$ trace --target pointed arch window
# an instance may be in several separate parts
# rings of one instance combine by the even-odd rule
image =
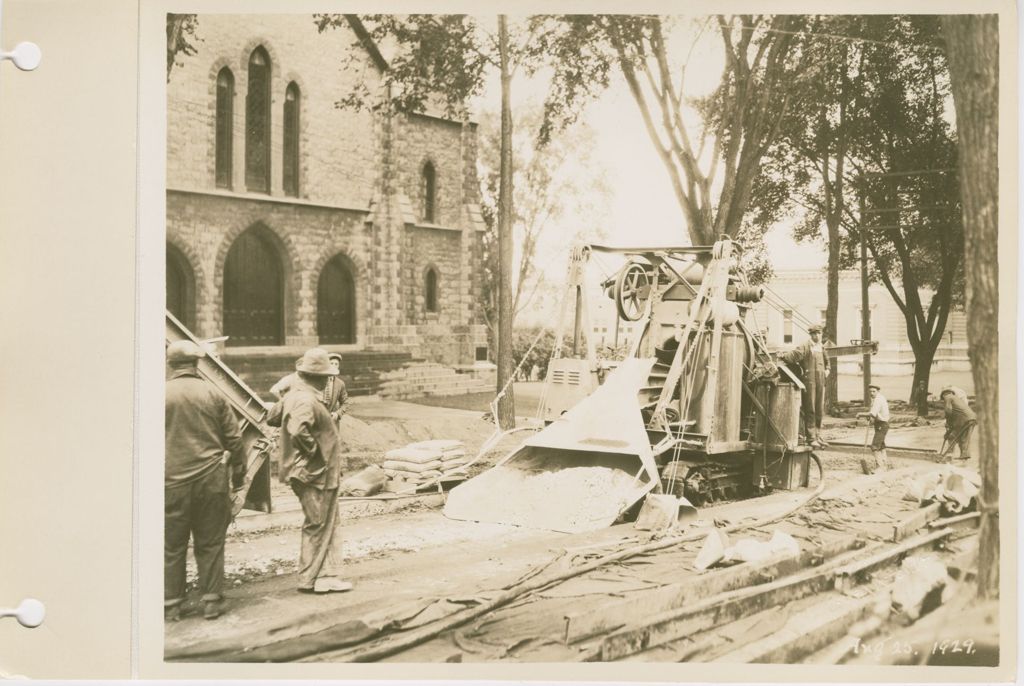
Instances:
[[[218,73],[216,86],[215,143],[215,182],[218,187],[228,188],[232,187],[233,123],[234,77],[230,69],[225,67]]]
[[[436,171],[433,163],[428,161],[423,165],[422,172],[422,189],[423,199],[422,218],[424,222],[434,223],[436,220]]]
[[[299,196],[299,154],[301,95],[299,87],[295,82],[291,82],[286,89],[283,118],[283,190],[288,195]]]
[[[435,313],[439,311],[438,300],[438,273],[435,268],[431,267],[426,270],[424,279],[425,305],[425,311]]]
[[[248,89],[246,97],[246,186],[250,191],[270,192],[270,150],[271,138],[270,134],[271,116],[271,65],[268,53],[261,47],[257,47],[251,54],[248,65]]]

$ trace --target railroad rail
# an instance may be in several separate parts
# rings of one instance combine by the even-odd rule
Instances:
[[[537,557],[522,575],[487,593],[458,585],[422,598],[413,612],[396,601],[378,598],[369,614],[365,600],[352,599],[351,611],[338,609],[282,620],[281,625],[168,651],[167,660],[214,661],[433,662],[454,661],[594,662],[598,661],[836,663],[865,658],[857,652],[864,641],[894,629],[889,595],[902,561],[911,556],[936,556],[961,582],[972,573],[965,557],[976,538],[977,513],[944,516],[938,504],[922,507],[903,499],[905,483],[925,471],[918,465],[870,476],[846,475],[827,488],[725,504],[701,511],[706,520],[682,531],[653,536],[622,526],[619,536],[588,544],[585,536],[568,536],[562,554]],[[698,572],[694,564],[712,527],[727,532],[733,542],[746,538],[763,542],[779,531],[799,541],[799,551],[779,551],[760,559]],[[451,550],[452,565],[471,564]],[[401,575],[401,559],[391,565]],[[441,579],[445,570],[429,568]]]

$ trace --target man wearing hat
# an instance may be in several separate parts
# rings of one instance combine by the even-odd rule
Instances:
[[[824,409],[825,379],[829,372],[829,361],[825,353],[821,337],[822,327],[818,324],[813,324],[807,328],[810,339],[794,349],[781,354],[780,359],[788,364],[798,365],[802,368],[804,388],[801,413],[804,419],[805,434],[812,447],[821,448],[826,445],[819,435]]]
[[[940,397],[943,401],[946,420],[946,428],[945,441],[950,442],[946,452],[950,452],[953,445],[958,443],[960,450],[959,460],[970,460],[970,443],[973,431],[977,423],[977,417],[975,413],[970,407],[965,397],[961,396],[954,387],[946,386],[940,393]]]
[[[348,401],[348,396],[345,382],[338,376],[328,377],[322,400],[332,413],[340,413]],[[297,378],[297,373],[293,372],[283,377],[270,388],[270,392],[279,399],[283,398],[291,388]],[[336,372],[340,371],[340,364],[342,360],[342,355],[331,351],[328,355],[332,366]],[[295,362],[300,363],[301,359]]]
[[[177,619],[185,596],[187,547],[191,535],[198,572],[198,586],[202,596],[205,618],[213,619],[221,615],[225,538],[231,515],[229,479],[237,486],[244,480],[245,462],[238,422],[226,399],[198,374],[197,361],[206,355],[201,347],[191,340],[173,342],[165,351],[171,374],[166,384],[165,416],[165,618]]]
[[[336,424],[323,400],[328,380],[338,374],[324,349],[314,348],[307,351],[296,363],[296,378],[283,398],[282,419],[280,438],[281,457],[280,476],[282,481],[289,484],[298,497],[303,510],[305,519],[302,529],[299,568],[299,591],[321,593],[350,590],[353,584],[339,579],[340,568],[337,547],[341,542],[336,535],[339,522],[338,507],[338,488],[341,472],[341,448]]]
[[[862,460],[863,471],[867,474],[873,473],[876,468],[891,470],[893,465],[888,460],[885,443],[885,437],[889,428],[890,414],[887,399],[881,394],[879,385],[869,384],[869,390],[872,403],[869,412],[857,414],[857,418],[867,418],[873,423],[874,431],[871,447],[875,462],[873,467],[866,464],[866,460]]]

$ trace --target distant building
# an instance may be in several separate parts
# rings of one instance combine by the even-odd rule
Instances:
[[[824,324],[827,301],[826,277],[822,270],[779,270],[768,284],[768,298],[753,310],[754,327],[765,333],[770,346],[779,348],[798,344],[807,338],[806,327],[811,321]],[[870,284],[869,289],[871,339],[879,341],[879,352],[872,360],[872,373],[882,375],[913,374],[914,356],[907,338],[905,318],[883,284]],[[859,271],[851,270],[840,273],[836,344],[843,345],[861,339],[861,284]],[[971,370],[967,354],[966,321],[963,311],[950,311],[944,335],[933,362],[933,371]],[[840,361],[839,373],[859,373],[861,362],[859,357],[846,357]],[[926,308],[931,296],[925,293],[924,301]]]
[[[807,339],[806,326],[814,321],[824,324],[827,299],[825,275],[821,270],[783,270],[777,272],[768,285],[768,297],[754,308],[750,316],[754,329],[763,332],[770,347],[780,349],[796,345]],[[872,358],[872,373],[882,375],[913,374],[914,355],[907,338],[905,318],[883,284],[871,284],[869,288],[871,339],[879,342],[879,353]],[[592,332],[597,345],[628,344],[636,330],[637,323],[618,320],[615,303],[598,288],[591,288],[589,300]],[[859,271],[851,270],[840,274],[837,344],[846,345],[861,338],[861,287]],[[967,353],[966,320],[963,311],[950,311],[944,336],[933,361],[933,371],[970,371]],[[840,373],[857,374],[861,373],[861,357],[842,357],[839,366]],[[924,300],[926,306],[931,297],[926,292]]]
[[[319,33],[311,15],[202,15],[198,17],[195,54],[181,57],[167,83],[167,307],[203,338],[226,336],[231,355],[275,354],[290,364],[303,348],[319,344],[333,349],[398,351],[450,365],[470,364],[487,356],[487,340],[478,305],[483,287],[476,124],[423,113],[391,114],[338,108],[336,102],[357,87],[378,93],[387,63],[354,18],[346,27]]]

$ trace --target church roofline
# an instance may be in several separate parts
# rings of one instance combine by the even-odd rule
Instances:
[[[377,67],[382,71],[387,71],[390,67],[363,23],[356,14],[344,14],[345,18],[356,35],[360,42],[370,55]]]
[[[369,54],[377,68],[383,72],[390,70],[389,64],[380,51],[376,43],[371,36],[369,31],[357,14],[345,14],[344,16],[363,47]],[[425,111],[412,111],[407,113],[457,125],[467,124],[473,127],[477,126],[477,121],[467,112],[463,119],[457,119]]]

